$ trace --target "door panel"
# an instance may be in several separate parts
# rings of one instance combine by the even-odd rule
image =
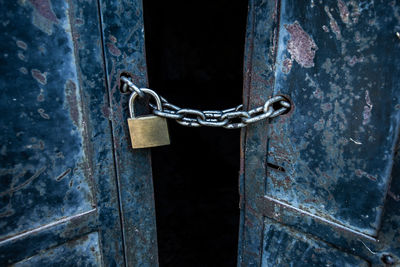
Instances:
[[[137,185],[145,180],[151,185],[151,170],[148,152],[143,150],[137,157],[142,173],[134,173],[130,169],[140,168],[133,163],[126,165],[125,171],[115,165],[114,150],[123,147],[118,158],[132,158],[128,141],[118,134],[126,123],[114,124],[105,63],[110,55],[103,53],[102,18],[108,22],[110,15],[98,13],[103,6],[96,1],[52,1],[48,0],[0,1],[1,52],[0,57],[0,92],[1,130],[0,141],[0,266],[14,264],[19,265],[38,266],[44,263],[65,265],[73,259],[78,265],[111,266],[133,265],[137,259],[145,258],[144,265],[148,266],[157,261],[156,242],[147,242],[147,236],[155,237],[153,202],[147,203],[152,200],[152,188]],[[134,50],[138,63],[132,73],[146,77],[143,44],[143,24],[141,14],[141,2],[129,1],[130,6],[135,7],[136,17],[124,16],[116,26],[121,27],[125,25],[132,33],[132,38],[123,44]],[[126,216],[120,215],[119,195],[122,203],[130,202],[129,209],[123,206]],[[108,1],[117,6],[132,12],[125,4],[115,1]],[[128,195],[134,195],[139,198],[143,194],[149,197],[135,202]],[[119,65],[124,61],[123,57],[109,59]],[[127,106],[127,100],[123,97],[124,102],[118,102],[117,109]],[[118,184],[120,175],[131,182]],[[142,232],[134,226],[138,224],[148,228]],[[121,217],[129,221],[121,226]],[[129,22],[136,27],[129,28]],[[130,234],[124,240],[124,233]],[[132,250],[132,243],[138,248]],[[130,249],[127,254],[125,245]]]
[[[3,239],[21,232],[27,231],[62,218],[82,213],[92,209],[94,203],[91,181],[84,176],[88,164],[85,153],[82,149],[84,140],[82,124],[82,108],[79,104],[79,91],[71,34],[67,33],[62,25],[70,25],[69,17],[63,14],[67,4],[49,7],[48,19],[41,16],[32,4],[16,8],[16,4],[2,3],[3,10],[19,10],[14,14],[5,14],[3,21],[11,23],[7,26],[7,44],[2,50],[5,60],[2,71],[5,75],[1,81],[2,95],[1,100],[2,114],[9,115],[1,117],[2,133],[2,183],[4,187],[1,193],[2,201],[2,212],[8,220],[2,220],[0,235]],[[49,21],[48,28],[31,27],[31,31],[25,31],[31,17]],[[59,66],[59,71],[51,69],[55,65]],[[19,16],[19,24],[12,24]]]
[[[310,239],[316,238],[339,249],[334,254],[350,253],[376,265],[383,264],[383,258],[391,251],[391,257],[397,259],[399,251],[391,237],[398,235],[398,231],[390,227],[398,224],[393,210],[399,211],[396,191],[390,188],[391,180],[394,185],[398,178],[392,170],[400,116],[399,112],[400,42],[395,33],[400,29],[398,17],[399,6],[398,2],[372,1],[312,1],[300,4],[294,1],[250,1],[245,62],[245,104],[250,108],[260,105],[271,95],[284,94],[292,100],[293,108],[291,112],[278,118],[249,127],[243,134],[242,185],[242,223],[239,259],[242,265],[268,266],[269,253],[276,248],[269,244],[265,234],[271,224],[280,223],[286,225],[285,235],[296,229]],[[277,255],[284,262],[297,263],[301,256],[295,257],[288,251]]]
[[[366,234],[376,236],[379,226],[390,177],[393,160],[393,148],[397,137],[399,117],[399,101],[398,78],[400,74],[398,66],[400,62],[398,47],[400,40],[394,35],[395,27],[400,22],[394,17],[395,8],[383,2],[357,3],[332,2],[298,5],[292,1],[282,1],[281,6],[278,48],[274,92],[290,95],[296,110],[283,122],[274,119],[270,126],[267,162],[284,167],[285,173],[267,168],[266,194],[272,197],[322,216],[329,220],[334,221]]]
[[[121,73],[130,73],[135,84],[141,88],[147,86],[147,77],[144,41],[143,8],[141,0],[119,0],[117,1],[100,1],[102,20],[103,43],[106,61],[105,62],[107,79],[108,95],[111,106],[107,113],[113,125],[112,129],[117,177],[120,190],[120,204],[123,215],[121,219],[124,230],[125,255],[129,266],[153,266],[158,265],[156,227],[153,186],[150,153],[150,149],[132,149],[127,124],[127,119],[129,115],[128,106],[129,94],[121,94],[119,89]],[[135,101],[135,114],[149,114],[145,101]]]

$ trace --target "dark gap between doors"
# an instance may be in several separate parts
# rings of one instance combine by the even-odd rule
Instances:
[[[238,186],[240,131],[206,127],[190,128],[182,126],[173,121],[169,121],[171,145],[152,149],[152,160],[155,195],[159,261],[161,266],[236,266],[239,220],[239,199]],[[146,53],[149,83],[149,87],[179,107],[206,110],[222,110],[242,104],[243,59],[247,10],[247,2],[227,0],[217,1],[166,1],[144,0],[144,12]]]

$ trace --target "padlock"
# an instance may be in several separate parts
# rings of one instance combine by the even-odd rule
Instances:
[[[153,147],[158,146],[169,145],[170,142],[167,123],[166,118],[161,117],[153,115],[147,115],[135,117],[134,108],[134,102],[138,94],[136,91],[131,94],[129,101],[130,118],[128,118],[128,125],[131,139],[132,149]],[[155,98],[158,110],[162,111],[162,106],[160,98],[154,91],[146,88],[141,88],[140,90],[145,93],[149,94]]]

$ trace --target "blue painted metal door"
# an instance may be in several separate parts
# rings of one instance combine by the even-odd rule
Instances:
[[[241,227],[239,251],[239,266],[367,266],[400,265],[400,181],[398,145],[400,110],[400,40],[396,34],[400,29],[400,5],[398,1],[349,1],[345,0],[325,1],[294,1],[290,0],[272,1],[250,0],[249,9],[245,65],[245,88],[244,97],[247,107],[251,108],[262,104],[269,96],[279,94],[287,95],[293,102],[292,112],[271,121],[250,126],[243,132],[242,145],[243,153],[241,173]]]
[[[117,90],[121,71],[127,71],[133,74],[133,78],[137,84],[144,86],[146,81],[142,11],[141,1],[132,0],[126,1],[61,1],[39,0],[14,1],[0,0],[0,74],[0,129],[0,265],[31,266],[152,266],[157,265],[157,255],[151,170],[148,149],[133,153],[129,146],[126,123],[128,98]]]

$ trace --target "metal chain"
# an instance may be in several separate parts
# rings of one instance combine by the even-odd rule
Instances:
[[[181,108],[168,102],[166,99],[160,96],[162,103],[162,109],[158,109],[156,105],[149,103],[154,115],[175,120],[180,124],[185,126],[194,127],[206,126],[215,127],[221,127],[229,129],[234,129],[246,127],[249,124],[268,118],[274,118],[289,110],[291,105],[289,101],[282,96],[275,96],[267,100],[264,105],[247,111],[242,110],[243,104],[233,108],[220,111],[221,110],[210,110],[204,111],[193,109]],[[125,77],[120,78],[124,82],[123,87],[125,92],[127,88],[132,92],[136,92],[140,98],[145,94],[142,90],[132,83],[129,78]],[[277,109],[273,108],[275,103],[279,103],[280,107]]]

